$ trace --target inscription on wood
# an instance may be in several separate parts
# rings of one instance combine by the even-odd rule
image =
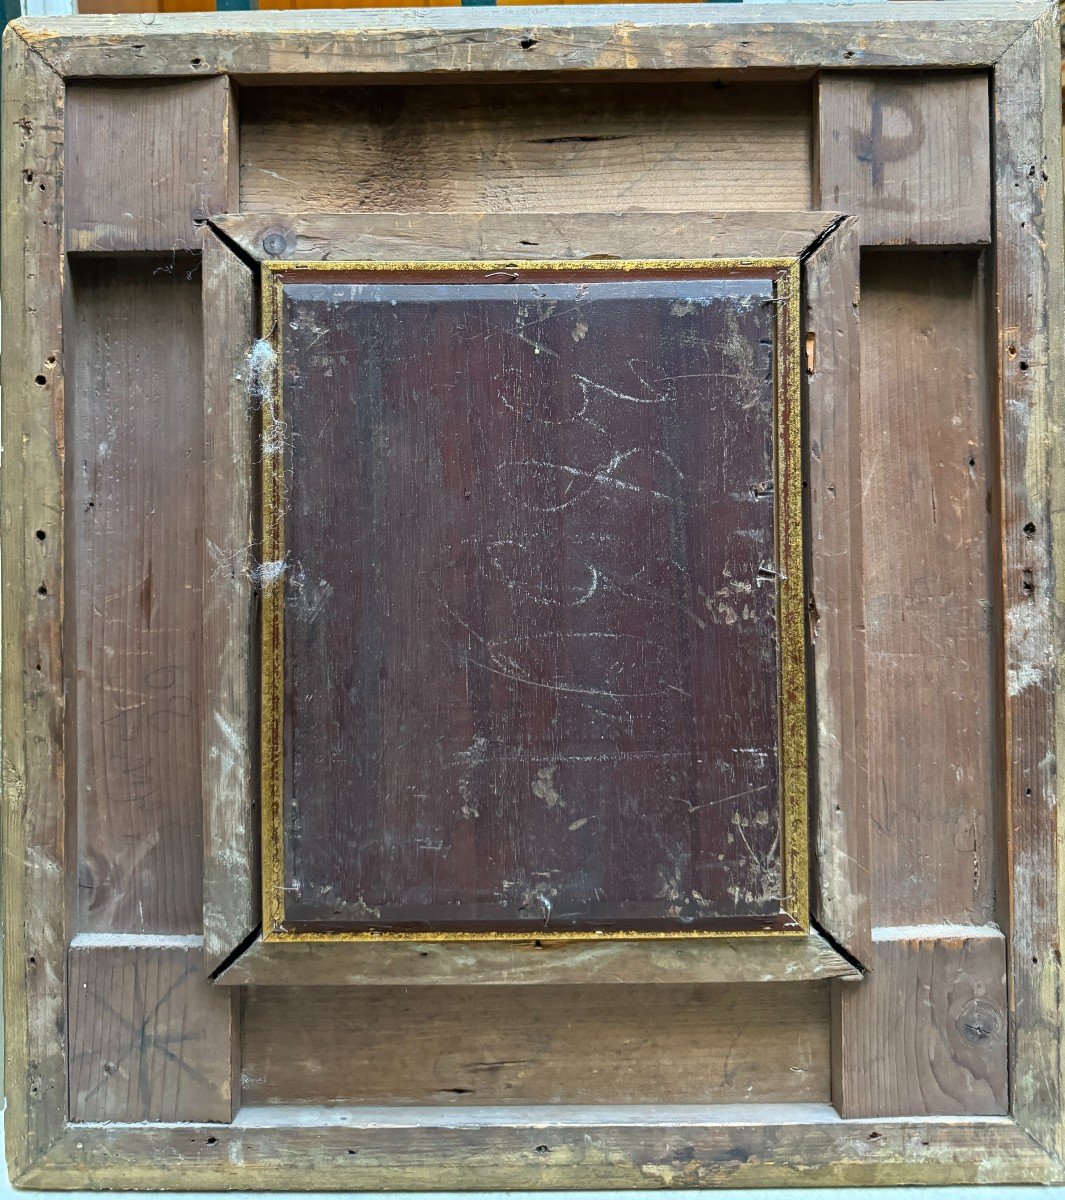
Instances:
[[[338,272],[280,276],[278,321],[282,387],[280,423],[263,431],[267,454],[283,451],[285,467],[283,847],[285,928],[502,931],[691,931],[795,926],[783,910],[779,600],[775,526],[777,321],[774,274],[635,278],[585,271],[575,278],[486,270],[453,277],[355,277]]]

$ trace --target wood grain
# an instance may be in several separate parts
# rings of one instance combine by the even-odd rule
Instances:
[[[66,1116],[65,964],[70,890],[66,798],[64,647],[65,544],[64,439],[66,368],[63,353],[64,264],[62,259],[64,94],[61,82],[10,25],[4,35],[3,231],[2,472],[0,476],[0,527],[3,561],[3,855],[6,1148],[12,1174],[18,1178],[60,1136]]]
[[[825,1101],[828,1096],[828,990],[825,984],[767,984],[723,987],[613,987],[605,991],[579,987],[394,989],[253,989],[244,1013],[243,1083],[245,1103],[331,1103],[440,1105],[771,1102]]]
[[[166,938],[138,945],[133,938],[109,945],[90,938],[74,942],[69,954],[70,1114],[72,1121],[230,1121],[235,1113],[233,1024],[235,993],[210,986],[202,970],[202,940],[196,937]]]
[[[862,531],[862,445],[858,303],[859,270],[857,221],[847,217],[804,263],[804,314],[803,325],[808,433],[808,552],[809,632],[814,670],[813,689],[812,792],[814,800],[813,855],[817,884],[811,893],[814,916],[835,941],[866,966],[871,955],[869,776],[867,758],[866,655]]]
[[[996,222],[999,238],[995,261],[999,290],[996,354],[1001,379],[999,419],[1002,427],[1001,566],[1005,677],[1002,783],[1007,796],[1005,914],[1011,949],[1014,1015],[1011,1043],[1012,1106],[1020,1124],[1048,1149],[1065,1156],[1063,1081],[1061,814],[1060,762],[1065,761],[1065,707],[1056,699],[1065,673],[1065,574],[1058,562],[1063,552],[1063,483],[1065,476],[1061,407],[1065,352],[1060,334],[1063,318],[1061,138],[1058,39],[1053,11],[1047,11],[1004,57],[996,76],[993,108],[997,165]]]
[[[936,920],[980,925],[994,920],[996,790],[994,641],[992,556],[990,390],[986,373],[985,280],[976,254],[867,252],[863,257],[861,316],[864,558],[871,815],[875,839],[872,878],[873,920],[878,925],[915,924]]]
[[[86,931],[184,933],[199,930],[202,921],[200,756],[203,431],[199,267],[192,259],[82,262],[74,275],[72,329],[75,408],[70,428],[72,569],[73,743],[79,803],[79,922]]]
[[[677,209],[807,209],[811,207],[811,94],[808,85],[601,84],[557,85],[518,86],[252,90],[241,103],[241,212],[451,212],[532,211],[562,214],[623,208],[666,211]]]
[[[659,941],[556,942],[535,940],[509,943],[391,942],[286,943],[257,941],[218,977],[225,984],[348,986],[532,985],[585,984],[597,985],[797,982],[834,978],[860,979],[860,972],[813,931],[805,937],[741,939],[724,938]]]
[[[470,1181],[501,1190],[708,1187],[859,1186],[1060,1181],[1061,1168],[1007,1118],[931,1120],[842,1121],[827,1104],[745,1105],[598,1106],[496,1106],[478,1109],[309,1107],[298,1117],[287,1106],[245,1107],[231,1126],[192,1124],[175,1127],[114,1125],[90,1130],[76,1126],[23,1178],[26,1187],[49,1188],[75,1177],[81,1186],[102,1188],[119,1186],[314,1191],[326,1186],[338,1191],[469,1189]]]
[[[876,930],[871,974],[859,985],[838,985],[835,1099],[842,1117],[889,1117],[940,1114],[984,1115],[1008,1112],[1006,957],[1004,938],[999,930],[928,926]]]
[[[442,281],[340,272],[286,274],[282,288],[285,503],[285,673],[284,912],[286,929],[644,930],[778,928],[788,923],[782,851],[794,798],[779,791],[781,699],[774,468],[774,369],[777,330],[773,273],[749,267],[742,276],[681,277],[597,271],[508,281],[477,271]],[[338,555],[338,514],[353,524]]]
[[[859,74],[828,73],[820,75],[818,109],[818,202],[821,207],[858,215],[862,245],[952,245],[987,244],[991,238],[991,192],[988,78],[985,73]]]
[[[837,222],[836,215],[816,212],[723,212],[627,213],[612,211],[584,213],[418,213],[300,214],[281,212],[221,216],[211,223],[251,258],[321,261],[326,259],[364,261],[388,259],[401,261],[495,259],[547,260],[614,257],[625,259],[799,257]]]
[[[258,330],[254,273],[208,229],[204,232],[203,259],[204,401],[203,720],[204,879],[204,948],[208,972],[213,971],[249,936],[259,922],[257,737],[253,718],[258,686],[254,631],[258,603],[252,579],[254,553],[253,484],[256,472],[253,383],[249,355]]]
[[[643,5],[627,9],[624,22],[597,6],[546,9],[532,18],[521,10],[440,9],[391,11],[386,21],[370,10],[201,14],[193,18],[158,13],[151,22],[128,16],[25,19],[19,24],[30,43],[59,73],[119,77],[216,75],[226,73],[251,81],[267,76],[315,76],[333,82],[357,75],[388,79],[416,76],[439,81],[454,71],[475,79],[484,73],[623,72],[628,79],[640,71],[731,73],[843,67],[969,67],[990,65],[1045,9],[1039,0],[946,0],[924,4],[875,3],[857,10],[802,3],[755,16],[747,9]]]
[[[188,251],[200,247],[202,226],[208,215],[236,206],[237,174],[235,119],[228,79],[218,78],[163,83],[144,89],[121,84],[71,83],[67,94],[67,249],[73,251]]]

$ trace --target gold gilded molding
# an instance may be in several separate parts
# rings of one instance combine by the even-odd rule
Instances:
[[[261,738],[263,940],[274,942],[578,942],[612,940],[666,941],[675,939],[805,937],[809,929],[808,751],[807,746],[805,595],[803,564],[800,351],[801,268],[798,258],[749,258],[722,259],[391,261],[266,261],[261,264],[261,335],[270,350],[260,376],[262,421]],[[538,277],[595,271],[646,274],[662,272],[715,277],[772,276],[776,331],[774,365],[775,528],[778,580],[781,879],[784,914],[794,922],[794,928],[695,930],[522,930],[518,931],[396,930],[323,931],[286,929],[283,827],[284,771],[284,611],[285,537],[283,364],[285,351],[280,297],[287,278],[331,273],[484,275],[499,272]]]

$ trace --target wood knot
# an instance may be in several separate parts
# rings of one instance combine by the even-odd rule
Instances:
[[[970,1045],[980,1047],[988,1046],[999,1038],[1002,1025],[1001,1016],[995,1007],[984,999],[973,999],[966,1004],[955,1020],[955,1026],[962,1039]]]

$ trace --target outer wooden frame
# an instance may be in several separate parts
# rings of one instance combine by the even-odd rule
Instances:
[[[851,335],[835,353],[850,369],[804,374],[806,404],[816,410],[819,445],[826,427],[842,419],[842,434],[810,468],[839,474],[857,492],[857,430],[837,414],[857,410],[857,327],[852,305],[858,266],[852,222],[831,214],[640,214],[430,216],[219,217],[205,248],[205,329],[235,362],[206,385],[226,393],[244,355],[254,374],[248,381],[261,420],[280,420],[277,356],[265,339],[252,345],[251,323],[234,341],[228,290],[211,281],[239,279],[246,293],[239,312],[254,311],[248,262],[259,267],[263,330],[273,329],[278,281],[286,271],[333,268],[354,261],[367,268],[394,265],[396,244],[403,244],[404,265],[448,263],[594,269],[758,268],[779,275],[778,420],[794,428],[778,430],[778,539],[786,580],[781,596],[783,656],[782,702],[784,878],[799,931],[739,934],[619,935],[317,935],[284,929],[276,737],[280,735],[277,656],[280,580],[264,579],[251,554],[248,477],[262,469],[262,559],[283,561],[283,540],[276,521],[278,476],[258,449],[255,415],[244,396],[235,398],[248,423],[240,439],[244,454],[227,454],[223,469],[208,476],[208,541],[228,563],[244,561],[246,600],[232,607],[225,644],[237,657],[207,651],[204,664],[208,714],[206,762],[226,761],[234,730],[247,740],[261,719],[255,694],[232,688],[234,660],[239,678],[256,655],[258,633],[249,618],[253,585],[262,592],[262,831],[256,835],[257,790],[250,779],[236,787],[230,771],[204,773],[211,819],[206,830],[206,940],[219,980],[229,983],[435,982],[722,981],[857,977],[854,963],[809,925],[804,592],[802,582],[800,400],[798,357],[802,314]],[[869,913],[865,889],[853,888],[840,862],[866,867],[867,843],[852,836],[868,824],[861,788],[838,785],[843,761],[861,756],[854,739],[834,738],[823,752],[820,826],[849,823],[844,854],[820,857],[820,872],[837,907],[868,938]],[[854,633],[830,619],[814,655],[821,696],[835,698],[846,690],[833,655]],[[819,535],[825,560],[856,558],[856,520]],[[262,905],[243,874],[244,894],[237,898],[225,865],[256,858],[261,839]],[[208,610],[222,612],[233,579],[210,571],[205,582]]]
[[[645,8],[616,15],[597,8],[242,14],[29,20],[8,26],[4,77],[4,364],[3,579],[4,868],[7,1143],[12,1177],[23,1187],[337,1188],[530,1187],[1025,1182],[1063,1179],[1061,902],[1056,759],[1065,731],[1055,696],[1065,638],[1065,575],[1059,571],[1065,442],[1059,430],[1062,377],[1061,179],[1058,34],[1052,9],[1039,3],[942,2],[901,5]],[[970,67],[991,72],[994,128],[994,201],[1003,609],[1004,730],[1012,1111],[1009,1118],[842,1120],[830,1109],[637,1108],[608,1113],[552,1109],[300,1113],[245,1108],[232,1125],[75,1125],[66,1118],[65,977],[70,905],[64,772],[63,574],[64,371],[63,367],[64,91],[67,78],[229,76],[239,80],[357,81],[503,75],[586,77],[645,70],[673,80],[757,72],[812,72],[821,69]],[[24,171],[42,185],[23,192]]]

